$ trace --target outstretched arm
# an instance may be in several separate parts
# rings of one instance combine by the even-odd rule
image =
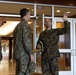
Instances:
[[[64,24],[64,28],[58,28],[57,31],[58,35],[60,35],[68,33],[70,29],[70,24],[67,20],[68,14],[66,12],[63,17]]]

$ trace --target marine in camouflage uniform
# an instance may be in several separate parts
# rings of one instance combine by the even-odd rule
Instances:
[[[41,33],[39,37],[39,39],[37,43],[37,45],[42,43],[40,43],[40,40],[43,44],[44,49],[43,50],[45,51],[42,51],[42,56],[41,54],[42,58],[41,57],[42,61],[41,60],[42,71],[43,75],[51,75],[49,74],[55,75],[59,75],[58,72],[59,71],[58,64],[58,58],[60,55],[58,48],[59,35],[65,34],[68,33],[69,29],[70,31],[70,26],[68,21],[64,21],[64,28],[60,28],[56,29],[45,30],[42,32]]]
[[[31,38],[32,38],[31,34],[31,30],[28,24],[25,20],[22,19],[21,21],[17,26],[14,31],[14,57],[16,60],[16,64],[17,64],[16,68],[18,68],[17,71],[17,73],[20,72],[21,71],[22,72],[26,72],[27,68],[29,64],[29,59],[30,61],[29,56],[31,54],[32,46],[32,42]],[[22,74],[20,74],[20,75],[24,75]],[[17,74],[15,74],[17,75],[19,75]],[[19,71],[19,69],[20,69],[20,70]]]
[[[21,22],[17,25],[13,33],[14,45],[13,44],[14,48],[13,46],[14,54],[14,58],[16,61],[16,75],[30,75],[29,71],[28,70],[29,65],[31,60],[30,56],[32,53],[32,32],[30,26],[29,26],[27,21],[26,20],[22,18]],[[26,9],[21,9],[24,10]]]
[[[1,41],[1,36],[0,38],[0,62],[2,59],[2,52]]]

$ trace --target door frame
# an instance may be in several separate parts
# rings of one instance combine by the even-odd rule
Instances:
[[[59,75],[65,75],[63,74],[68,75],[74,75],[74,71],[73,73],[74,69],[74,64],[73,66],[74,62],[73,50],[74,44],[73,46],[74,42],[74,41],[71,40],[75,38],[72,36],[74,36],[73,32],[73,28],[72,25],[73,27],[72,23],[72,19],[69,18],[67,19],[70,23],[70,39],[71,43],[70,44],[71,48],[69,49],[59,49],[60,53],[70,53],[71,55],[71,70],[69,71],[59,71]],[[56,24],[57,20],[59,22],[63,22],[62,18],[55,18],[54,23],[55,21],[55,26]]]
[[[71,71],[59,71],[59,75],[65,75],[63,74],[68,75],[74,75],[74,58],[73,53],[74,49],[73,51],[74,44],[73,46],[74,42],[74,41],[71,40],[75,38],[73,36],[75,35],[71,33],[73,33],[72,20],[73,19],[68,18],[68,20],[70,23],[70,32],[71,36],[70,34],[71,39],[70,37],[71,43],[71,49],[59,49],[60,53],[70,53],[71,55]],[[47,18],[51,18],[52,20],[53,28],[56,28],[56,22],[58,21],[59,22],[63,22],[62,18],[54,17],[47,17],[43,14],[42,20],[43,19],[42,29],[44,30],[44,19]]]
[[[76,65],[75,67],[76,61],[76,19],[71,20],[73,21],[74,29],[74,53],[73,51],[74,55],[74,71],[73,69],[74,75],[76,74]]]

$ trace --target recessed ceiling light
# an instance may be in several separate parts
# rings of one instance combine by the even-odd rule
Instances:
[[[34,11],[34,9],[31,10]]]
[[[32,24],[32,22],[28,22],[28,24]]]
[[[29,9],[28,7],[27,9]]]
[[[38,25],[35,27],[40,27]]]
[[[13,37],[13,35],[10,36]]]
[[[70,12],[65,12],[68,13],[72,13]]]
[[[60,10],[56,10],[56,12],[60,12]]]

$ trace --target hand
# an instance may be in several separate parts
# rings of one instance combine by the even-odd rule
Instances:
[[[31,56],[31,62],[34,62],[34,57],[32,53]]]
[[[37,46],[37,49],[40,49],[41,47],[39,43]]]
[[[64,13],[63,20],[66,21],[68,16],[68,13]]]

